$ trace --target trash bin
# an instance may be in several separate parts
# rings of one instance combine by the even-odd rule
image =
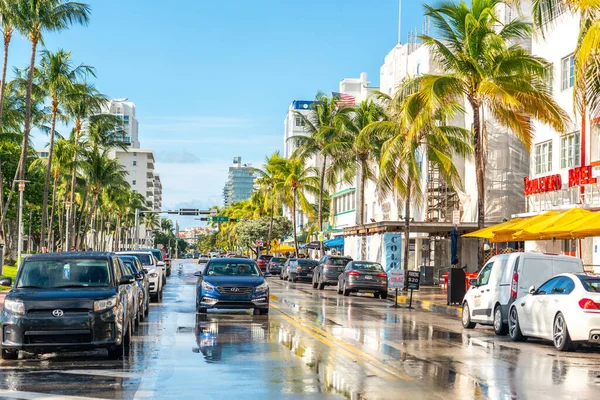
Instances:
[[[466,275],[463,269],[459,268],[452,268],[449,270],[448,277],[447,304],[460,304],[464,298],[466,291],[466,287],[465,283]]]
[[[422,285],[434,285],[434,267],[430,266],[420,266],[420,276],[421,274],[420,283]]]

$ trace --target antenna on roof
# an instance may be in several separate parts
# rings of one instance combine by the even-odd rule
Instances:
[[[399,0],[398,17],[398,44],[402,43],[401,42],[401,24],[402,6],[402,0]]]

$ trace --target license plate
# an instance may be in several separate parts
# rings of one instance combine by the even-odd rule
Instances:
[[[364,277],[366,278],[364,279],[371,280],[374,278],[372,276],[368,275]]]
[[[311,277],[314,275],[311,273],[306,274],[307,277]]]

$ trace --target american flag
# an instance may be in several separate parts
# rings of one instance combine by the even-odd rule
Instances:
[[[333,97],[339,100],[337,101],[338,106],[343,107],[347,107],[354,106],[355,104],[355,97],[344,93],[334,92],[332,92]]]

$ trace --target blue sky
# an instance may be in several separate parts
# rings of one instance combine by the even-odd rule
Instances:
[[[75,27],[65,33],[46,35],[45,46],[52,51],[62,48],[72,51],[73,60],[97,67],[97,88],[112,98],[126,97],[137,104],[141,147],[154,149],[157,157],[157,168],[163,180],[164,207],[206,207],[221,202],[221,191],[233,156],[241,156],[245,162],[261,165],[266,154],[282,148],[283,120],[290,102],[295,99],[312,99],[317,91],[337,90],[339,81],[346,77],[357,77],[365,70],[374,86],[379,84],[379,69],[384,57],[397,42],[398,0],[303,0],[210,1],[180,0],[161,2],[154,0],[87,0],[93,9],[89,27]],[[403,43],[408,29],[421,28],[423,8],[420,0],[404,0],[402,23]],[[29,56],[29,43],[20,38],[13,40],[9,61],[12,66],[25,67]],[[39,147],[48,139],[37,136],[33,139]],[[190,219],[180,221],[184,226],[197,225]]]

